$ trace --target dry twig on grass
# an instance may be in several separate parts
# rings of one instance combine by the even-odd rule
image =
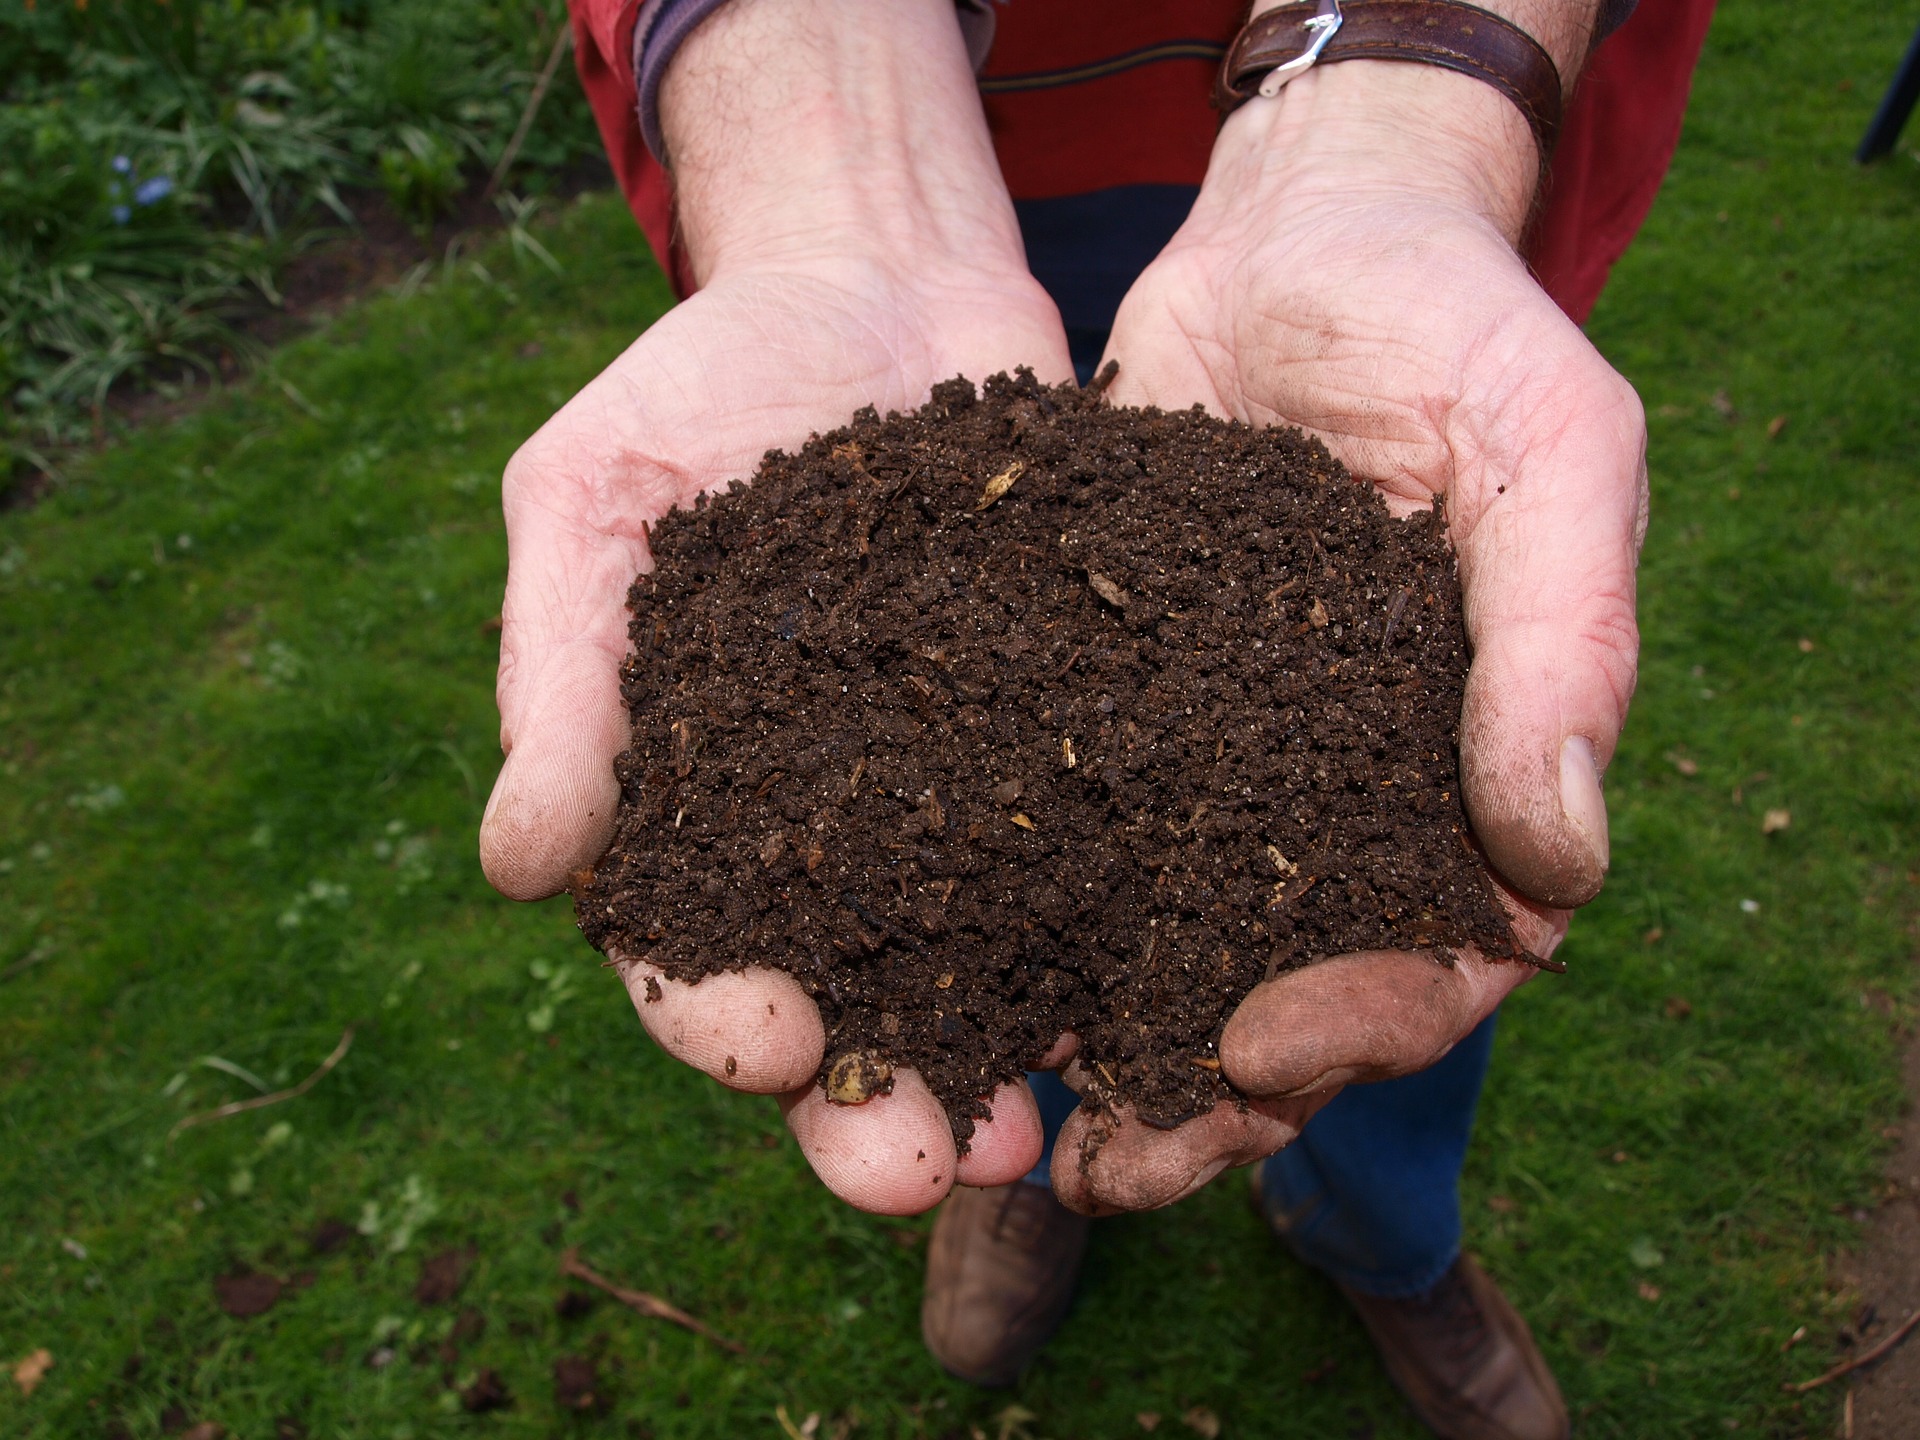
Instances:
[[[521,116],[483,192],[482,200],[490,200],[498,192],[518,154],[538,114],[557,71],[561,59],[572,37],[571,24],[563,11],[552,48],[531,92]]]
[[[1811,1380],[1795,1383],[1791,1382],[1783,1383],[1782,1389],[1788,1393],[1801,1394],[1823,1386],[1877,1360],[1895,1348],[1916,1326],[1920,1326],[1920,1310],[1916,1310],[1888,1337],[1864,1353]]]
[[[577,1248],[570,1248],[562,1255],[562,1274],[578,1279],[603,1291],[642,1315],[667,1321],[701,1336],[734,1354],[746,1355],[745,1347],[718,1334],[695,1317],[650,1293],[622,1287],[597,1273],[580,1260]]]
[[[184,1117],[169,1131],[169,1142],[183,1131],[201,1124],[219,1120],[302,1096],[337,1065],[349,1050],[354,1039],[354,1029],[350,1025],[343,1033],[333,1052],[307,1077],[296,1086],[246,1100],[232,1103]]]

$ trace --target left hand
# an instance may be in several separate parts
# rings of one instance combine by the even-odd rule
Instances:
[[[1476,81],[1419,66],[1353,61],[1308,72],[1272,100],[1252,102],[1227,121],[1193,215],[1122,303],[1107,353],[1119,362],[1114,403],[1190,406],[1253,423],[1302,427],[1406,515],[1444,494],[1473,654],[1460,733],[1463,798],[1527,950],[1546,957],[1564,935],[1570,909],[1595,896],[1609,864],[1601,778],[1626,715],[1636,670],[1635,569],[1646,517],[1645,424],[1637,396],[1531,278],[1513,246],[1531,201],[1537,163],[1530,135],[1506,101]],[[1065,1204],[1088,1213],[1149,1208],[1183,1198],[1226,1169],[1276,1152],[1344,1085],[1399,1076],[1432,1065],[1535,972],[1522,962],[1489,963],[1470,950],[1451,969],[1420,953],[1371,953],[1330,958],[1256,987],[1227,1024],[1220,1046],[1223,1072],[1252,1103],[1222,1107],[1171,1132],[1075,1114],[1057,1143],[1084,1163],[1054,1165],[1055,1189]]]

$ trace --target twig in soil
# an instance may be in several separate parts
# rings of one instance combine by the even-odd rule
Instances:
[[[1411,587],[1403,587],[1397,594],[1391,606],[1383,631],[1381,646],[1381,652],[1385,654],[1390,646],[1394,629],[1412,592]]]
[[[201,1124],[219,1120],[302,1096],[339,1063],[351,1047],[355,1029],[350,1025],[343,1033],[332,1053],[307,1077],[297,1085],[287,1089],[228,1104],[185,1117],[173,1127],[168,1136],[169,1143],[183,1131]]]
[[[500,188],[519,152],[544,101],[565,50],[572,37],[571,23],[563,13],[555,41],[513,133],[482,195],[483,201],[490,201]]]
[[[647,1292],[629,1289],[618,1285],[593,1270],[580,1260],[577,1248],[569,1248],[562,1256],[561,1267],[563,1274],[580,1280],[605,1292],[642,1315],[667,1321],[705,1338],[731,1353],[746,1355],[745,1347],[719,1335],[695,1317]]]
[[[1109,360],[1084,388],[1084,393],[1090,398],[1098,398],[1111,384],[1117,375],[1119,367],[1117,360]]]
[[[1566,962],[1553,957],[1537,956],[1523,950],[1517,953],[1514,958],[1521,963],[1529,965],[1537,970],[1557,974],[1566,974],[1568,968]]]
[[[1811,1380],[1797,1383],[1782,1383],[1782,1390],[1788,1393],[1801,1394],[1823,1386],[1879,1359],[1894,1349],[1916,1326],[1920,1326],[1920,1310],[1916,1310],[1888,1337],[1866,1352]]]

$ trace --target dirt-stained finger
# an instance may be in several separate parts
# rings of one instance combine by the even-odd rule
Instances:
[[[999,1086],[989,1098],[993,1118],[976,1122],[967,1153],[957,1159],[956,1183],[983,1188],[1010,1183],[1026,1175],[1037,1164],[1043,1144],[1041,1120],[1035,1099],[1024,1081]]]
[[[1296,1100],[1259,1101],[1243,1106],[1227,1102],[1171,1131],[1155,1129],[1124,1110],[1117,1115],[1080,1109],[1071,1116],[1056,1139],[1051,1173],[1054,1193],[1068,1208],[1091,1215],[1139,1211],[1167,1206],[1197,1191],[1230,1167],[1251,1163],[1285,1148],[1329,1095]]]
[[[781,1094],[814,1082],[824,1054],[824,1029],[816,1006],[793,978],[785,973],[759,969],[710,975],[693,984],[667,979],[659,969],[645,962],[621,960],[618,968],[647,1033],[668,1053],[736,1090],[761,1094]]]
[[[1254,988],[1229,1020],[1219,1045],[1223,1073],[1244,1093],[1263,1097],[1328,1093],[1344,1084],[1385,1079],[1430,1066],[1496,1008],[1507,993],[1536,974],[1532,966],[1516,961],[1489,962],[1468,950],[1449,965],[1417,952],[1363,952],[1335,957],[1279,976]]]
[[[942,1200],[956,1180],[955,1146],[947,1116],[915,1071],[895,1070],[892,1091],[857,1105],[836,1104],[812,1082],[779,1098],[789,1128],[813,1170],[832,1193],[855,1208],[878,1214],[909,1215],[923,1212]]]

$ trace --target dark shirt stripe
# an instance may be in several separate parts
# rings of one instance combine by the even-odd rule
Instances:
[[[983,94],[1004,94],[1056,88],[1104,78],[1146,65],[1171,60],[1200,61],[1216,65],[1225,54],[1226,46],[1216,42],[1201,40],[1177,40],[1145,47],[1103,60],[1063,69],[997,76],[983,76],[978,83]]]

